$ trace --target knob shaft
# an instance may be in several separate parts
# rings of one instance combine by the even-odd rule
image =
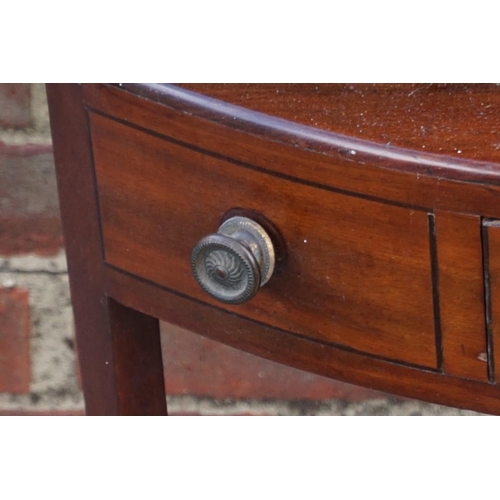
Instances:
[[[237,304],[250,300],[257,292],[261,286],[267,283],[273,274],[275,262],[275,254],[272,242],[268,235],[261,225],[249,218],[236,216],[229,219],[222,224],[217,233],[205,237],[196,244],[192,252],[191,259],[193,275],[204,290],[215,298],[224,303]]]

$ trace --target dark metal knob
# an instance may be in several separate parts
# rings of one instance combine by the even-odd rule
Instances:
[[[236,304],[247,301],[253,297],[262,285],[267,283],[273,274],[275,262],[275,254],[272,242],[268,235],[261,225],[248,218],[236,216],[229,219],[222,224],[216,234],[212,234],[199,241],[194,248],[191,255],[192,271],[194,276],[202,288],[213,297],[224,303]]]

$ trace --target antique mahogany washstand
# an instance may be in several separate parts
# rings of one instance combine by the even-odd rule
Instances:
[[[158,319],[170,322],[242,350],[310,372],[404,396],[491,413],[500,413],[500,320],[500,87],[493,85],[269,85],[60,84],[47,86],[56,164],[82,378],[87,414],[166,414]]]

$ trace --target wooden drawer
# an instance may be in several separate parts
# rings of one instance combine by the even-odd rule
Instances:
[[[105,259],[111,265],[175,291],[291,333],[341,345],[375,355],[428,367],[437,367],[436,341],[433,316],[432,277],[429,232],[433,222],[427,213],[319,188],[275,176],[147,133],[93,114],[91,120],[97,182],[101,206]],[[191,274],[190,253],[197,241],[217,228],[227,210],[237,207],[258,211],[274,223],[286,241],[288,258],[282,268],[250,302],[235,306],[223,305],[211,298],[198,286]]]

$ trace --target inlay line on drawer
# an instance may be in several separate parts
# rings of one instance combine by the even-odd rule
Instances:
[[[268,173],[246,168],[207,152],[201,152],[90,112],[90,119],[106,261],[117,268],[209,304],[221,307],[221,303],[204,292],[192,276],[191,253],[198,241],[218,229],[221,219],[228,210],[240,207],[260,213],[275,225],[286,241],[287,259],[285,269],[270,280],[251,301],[239,305],[223,304],[226,310],[289,332],[400,362],[437,370],[431,260],[427,212],[364,199],[306,185]]]

